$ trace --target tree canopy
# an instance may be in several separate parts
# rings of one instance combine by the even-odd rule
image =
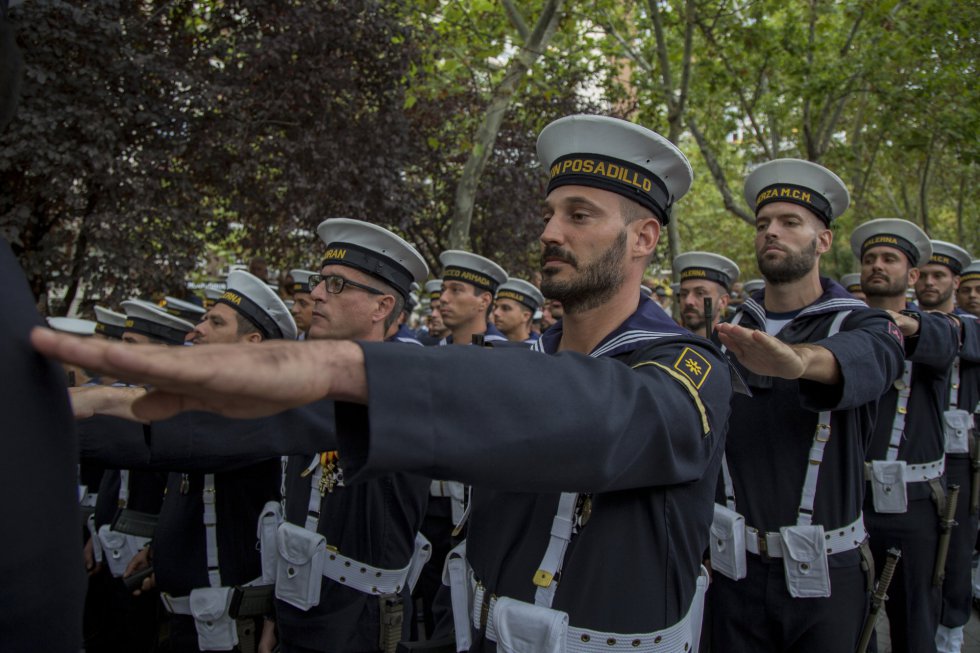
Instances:
[[[676,208],[669,242],[659,248],[658,266],[669,268],[670,255],[693,249],[715,250],[738,261],[746,277],[755,276],[752,217],[742,198],[741,181],[753,165],[788,155],[826,164],[845,180],[853,198],[824,269],[833,277],[856,268],[845,237],[856,224],[879,216],[911,219],[935,237],[978,251],[980,92],[976,84],[980,6],[948,0],[806,0],[593,0],[582,4],[547,0],[428,0],[418,3],[310,0],[305,2],[116,0],[81,4],[55,0],[33,0],[10,11],[25,63],[19,112],[0,137],[0,232],[10,240],[42,305],[61,315],[75,302],[113,304],[134,294],[181,293],[188,279],[214,275],[220,266],[261,255],[277,268],[316,267],[321,251],[313,230],[326,217],[357,217],[394,229],[416,244],[436,271],[439,251],[462,244],[498,260],[514,275],[529,276],[536,267],[539,210],[546,179],[535,157],[535,136],[548,121],[573,112],[605,113],[634,120],[666,135],[686,153],[695,169],[695,185]]]

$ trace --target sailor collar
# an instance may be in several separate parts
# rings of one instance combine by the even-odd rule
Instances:
[[[593,357],[612,357],[632,352],[647,346],[653,341],[666,337],[683,336],[691,336],[690,332],[676,324],[657,303],[645,297],[641,297],[636,311],[597,345],[589,355]],[[560,320],[531,345],[530,350],[552,354],[557,352],[563,332],[563,324]]]
[[[485,342],[496,342],[501,341],[506,342],[507,340],[506,336],[501,332],[491,323],[487,323],[487,328],[484,334],[482,334]],[[454,343],[451,333],[445,337],[440,341],[439,345],[449,345]]]
[[[864,309],[869,307],[865,303],[853,298],[847,290],[834,280],[824,277],[819,277],[824,292],[816,301],[803,309],[797,314],[794,320],[807,316],[835,313],[844,310]],[[765,289],[744,301],[742,310],[750,313],[757,324],[762,325],[766,324],[766,310],[760,302],[764,301]]]

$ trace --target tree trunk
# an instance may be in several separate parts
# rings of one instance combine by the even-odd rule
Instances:
[[[452,222],[449,232],[449,248],[454,249],[469,249],[473,209],[479,181],[486,164],[493,151],[495,141],[507,110],[520,82],[547,46],[557,27],[563,0],[549,0],[532,32],[519,53],[510,61],[504,78],[494,91],[482,124],[478,130],[471,151],[456,189]]]

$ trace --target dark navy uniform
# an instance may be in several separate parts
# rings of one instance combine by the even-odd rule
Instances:
[[[967,453],[946,453],[946,476],[948,485],[959,484],[960,492],[955,515],[956,525],[953,529],[946,565],[942,596],[940,623],[948,628],[964,626],[971,616],[972,578],[971,562],[978,528],[978,514],[970,506],[973,487],[973,459],[976,452],[976,431],[969,440]],[[955,406],[974,415],[980,401],[980,326],[973,316],[957,310],[955,314],[962,322],[962,345],[959,353],[957,398]]]
[[[6,499],[4,537],[0,539],[0,576],[3,580],[4,601],[0,616],[0,644],[4,651],[78,651],[82,640],[82,610],[85,577],[79,549],[79,509],[77,483],[77,453],[63,368],[35,353],[28,340],[30,328],[43,325],[21,270],[6,241],[0,237],[0,302],[4,306],[0,320],[0,358],[3,362],[4,391],[0,397],[0,413],[3,417],[1,492]],[[0,41],[4,56],[15,54],[13,36],[0,10]],[[2,101],[0,128],[4,126],[10,102]]]
[[[416,333],[410,329],[405,323],[399,325],[398,331],[387,340],[390,341],[394,341],[408,344],[423,345]]]
[[[759,376],[739,365],[753,396],[735,395],[725,454],[734,486],[735,503],[747,526],[762,532],[778,533],[781,527],[795,525],[820,411],[831,411],[830,437],[823,452],[811,522],[822,525],[828,534],[859,519],[864,495],[864,461],[873,426],[878,398],[900,373],[902,360],[901,335],[885,312],[870,309],[854,299],[835,282],[822,278],[823,295],[799,312],[775,337],[788,344],[813,343],[832,351],[840,367],[841,382],[835,385]],[[829,555],[831,598],[793,598],[787,590],[783,559],[748,553],[746,578],[737,582],[715,573],[709,595],[713,618],[712,643],[724,651],[809,651],[807,643],[824,651],[851,651],[856,645],[867,608],[867,588],[858,547]],[[767,318],[760,292],[742,304],[739,327],[764,330]],[[839,311],[850,311],[836,336],[826,338]],[[725,495],[719,482],[719,498]]]
[[[886,605],[892,636],[893,651],[934,651],[936,627],[938,623],[940,592],[933,584],[933,573],[939,537],[936,501],[944,502],[945,480],[938,474],[933,481],[907,483],[908,508],[905,513],[885,514],[875,510],[870,486],[865,499],[865,519],[871,538],[871,547],[879,573],[884,562],[887,549],[893,547],[901,549],[903,554],[889,589],[889,600]],[[959,347],[958,336],[951,320],[943,314],[920,313],[920,329],[916,337],[905,338],[906,359],[911,365],[911,377],[904,431],[896,457],[910,466],[942,462],[945,455],[945,439],[942,424],[949,370]],[[888,457],[900,392],[898,381],[883,394],[872,441],[867,454],[867,461],[883,461]]]
[[[492,323],[488,322],[484,334],[483,334],[485,342],[507,342],[506,336],[495,327]],[[454,343],[452,334],[449,334],[440,341],[439,340],[439,345],[450,345]]]
[[[711,518],[714,487],[721,458],[732,386],[728,367],[716,347],[678,327],[653,303],[643,298],[634,314],[597,346],[590,357],[571,352],[547,356],[518,348],[394,348],[363,344],[371,405],[337,404],[342,466],[349,483],[399,469],[439,478],[457,478],[474,486],[466,556],[489,602],[491,594],[533,603],[537,587],[534,582],[563,491],[584,493],[591,510],[578,512],[578,530],[569,543],[552,607],[568,614],[570,627],[622,633],[648,633],[678,623],[692,605]],[[495,651],[482,622],[474,625],[472,651]],[[539,351],[555,353],[563,331],[556,326],[539,341]],[[413,369],[413,384],[402,385],[395,371]]]

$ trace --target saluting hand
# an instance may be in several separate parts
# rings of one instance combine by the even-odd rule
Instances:
[[[809,344],[789,345],[759,330],[754,330],[727,323],[717,325],[719,340],[735,355],[739,362],[751,371],[760,375],[791,379],[803,378],[823,383],[836,383],[840,377],[839,365],[831,352],[825,348]]]
[[[363,353],[354,342],[327,341],[287,342],[277,341],[246,345],[211,344],[206,346],[170,347],[117,343],[61,334],[45,328],[35,328],[31,335],[33,345],[39,352],[57,360],[72,361],[85,368],[118,378],[151,386],[150,392],[132,403],[133,416],[146,421],[165,419],[183,411],[202,410],[240,418],[267,416],[329,396],[335,399],[362,402],[367,401]]]

